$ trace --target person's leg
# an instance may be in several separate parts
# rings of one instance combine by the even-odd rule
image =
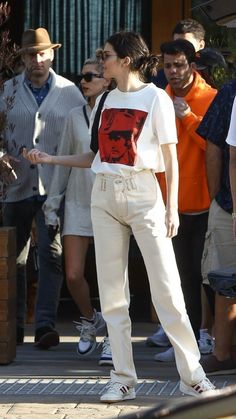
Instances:
[[[77,354],[87,356],[92,353],[96,346],[96,334],[106,330],[106,326],[104,320],[99,312],[98,312],[93,308],[90,296],[90,292],[88,283],[84,276],[85,264],[90,238],[88,237],[72,235],[65,235],[63,238],[63,243],[65,263],[66,278],[68,289],[80,312],[81,316],[80,322],[74,321],[75,326],[81,336],[77,346]]]
[[[202,292],[201,296],[202,300],[202,316],[201,329],[207,329],[209,334],[213,334],[214,317],[215,305],[215,294],[212,288],[207,284],[202,284]]]
[[[199,363],[200,354],[197,345],[186,310],[174,253],[171,240],[165,237],[166,233],[165,222],[165,211],[161,196],[160,190],[155,178],[152,174],[144,173],[134,177],[136,188],[133,192],[133,199],[136,203],[136,213],[132,217],[131,224],[132,230],[142,253],[149,278],[152,300],[157,313],[158,317],[174,348],[175,352],[177,368],[182,381],[190,386],[199,382],[205,378],[205,374]]]
[[[208,374],[231,374],[236,372],[236,349],[234,341],[234,335],[236,328],[236,298],[227,298],[216,293],[215,296],[215,324],[214,328],[215,338],[215,347],[212,355],[203,358],[201,361],[203,367]]]
[[[131,340],[131,323],[129,315],[129,306],[130,300],[128,286],[128,253],[130,233],[129,227],[122,222],[119,213],[121,213],[126,205],[123,201],[122,189],[122,182],[119,184],[119,179],[113,176],[110,177],[97,175],[95,181],[92,194],[92,201],[91,208],[95,247],[97,272],[99,291],[102,313],[107,325],[111,349],[114,368],[111,372],[111,382],[133,387],[137,384],[137,379],[133,359]]]
[[[63,244],[65,265],[65,269],[67,285],[72,297],[79,309],[81,315],[89,319],[92,319],[94,312],[91,301],[90,296],[89,286],[87,281],[84,276],[85,264],[89,243],[90,238],[86,237],[69,235],[65,235],[63,238]]]
[[[231,352],[231,357],[234,363],[236,364],[236,323],[234,326],[232,341]]]
[[[219,361],[223,361],[227,359],[231,358],[231,354],[232,340],[234,332],[236,325],[236,298],[227,298],[216,293],[215,298],[215,325],[214,329],[215,335],[215,343],[214,354]]]
[[[180,225],[178,235],[173,240],[173,244],[178,268],[180,275],[182,288],[187,311],[196,339],[199,340],[202,314],[201,299],[201,285],[202,281],[201,268],[201,262],[207,225],[208,213],[196,215],[190,215],[180,214]]]
[[[234,240],[232,230],[232,218],[230,214],[222,209],[214,199],[210,207],[207,232],[202,260],[202,272],[204,284],[209,286],[208,273],[219,268],[226,268],[235,265],[235,259],[236,243]],[[215,314],[214,323],[215,349],[213,354],[200,360],[207,373],[213,373],[226,372],[231,373],[235,371],[236,365],[236,360],[233,355],[234,349],[232,346],[232,338],[235,326],[233,326],[235,313],[235,308],[234,299],[229,299],[215,293]],[[234,362],[230,358],[230,354],[233,356]]]
[[[37,230],[39,262],[39,275],[37,297],[35,315],[35,330],[46,327],[53,329],[55,328],[57,313],[62,282],[61,256],[62,252],[59,232],[56,234],[54,240],[50,240],[42,209],[39,207],[35,218]]]
[[[34,212],[33,204],[25,201],[19,201],[21,202],[9,203],[5,203],[3,209],[3,225],[16,227],[17,258],[16,262],[17,264],[17,338],[17,343],[23,343],[25,319],[26,307],[26,265],[29,251],[30,241],[30,234]]]

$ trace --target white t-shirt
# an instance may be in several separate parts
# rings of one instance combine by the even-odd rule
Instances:
[[[133,171],[138,171],[148,169],[158,172],[164,171],[164,163],[161,148],[161,144],[173,143],[177,143],[177,137],[175,121],[175,114],[172,101],[165,91],[151,83],[146,85],[143,89],[133,92],[122,92],[117,88],[110,92],[107,97],[104,104],[100,119],[99,132],[99,150],[95,157],[92,166],[92,170],[96,173],[106,173],[124,175]],[[100,97],[99,97],[93,111],[91,119],[91,127],[94,117]]]
[[[226,140],[226,141],[229,145],[236,146],[236,97],[235,97],[232,109],[230,125],[228,133]]]

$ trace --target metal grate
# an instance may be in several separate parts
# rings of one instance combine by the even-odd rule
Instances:
[[[4,395],[80,395],[93,396],[102,394],[109,379],[92,379],[48,378],[5,378],[7,379],[2,378],[0,381],[0,395]],[[140,396],[173,396],[178,397],[182,395],[179,390],[179,381],[173,381],[139,380],[136,389],[136,393]],[[230,385],[230,382],[223,380],[217,379],[213,381],[218,390]]]

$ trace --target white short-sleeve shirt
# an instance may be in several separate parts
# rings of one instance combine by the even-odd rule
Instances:
[[[169,143],[177,143],[177,137],[175,119],[175,114],[172,101],[165,91],[151,83],[146,85],[143,89],[133,92],[122,92],[117,88],[110,92],[106,98],[100,119],[99,132],[99,150],[95,157],[92,166],[92,170],[96,173],[109,173],[113,174],[124,175],[128,172],[150,169],[156,172],[164,171],[164,163],[161,149],[161,145]],[[92,123],[97,107],[100,98],[98,98],[97,103],[93,111],[91,122]]]

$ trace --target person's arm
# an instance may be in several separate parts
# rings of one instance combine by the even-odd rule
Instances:
[[[233,232],[235,240],[236,238],[236,146],[234,146],[230,145],[230,162],[229,166],[230,182],[231,192],[233,204]]]
[[[222,158],[223,160],[222,150],[216,145],[210,141],[206,140],[206,167],[207,179],[209,194],[211,201],[215,198],[216,195],[220,188],[221,173],[222,167]]]
[[[28,152],[25,148],[23,151],[23,156],[33,164],[42,164],[47,163],[45,164],[59,165],[71,167],[90,168],[94,159],[95,155],[92,151],[85,153],[76,155],[72,155],[68,156],[67,155],[61,156],[50,155],[46,153],[36,149],[29,150]]]
[[[179,225],[178,206],[178,164],[176,148],[176,144],[163,144],[161,147],[164,160],[165,168],[166,185],[167,191],[166,213],[166,217],[167,237],[173,237],[177,235]]]
[[[45,222],[47,226],[58,226],[59,222],[58,212],[60,208],[63,199],[66,193],[67,188],[69,179],[71,172],[71,168],[59,165],[54,168],[52,179],[51,179],[46,201],[43,205],[43,209],[45,218]],[[66,119],[60,142],[57,153],[57,155],[74,155],[75,153],[74,138],[75,136],[73,128],[73,117],[74,113],[72,111]],[[76,115],[78,118],[78,111]]]

